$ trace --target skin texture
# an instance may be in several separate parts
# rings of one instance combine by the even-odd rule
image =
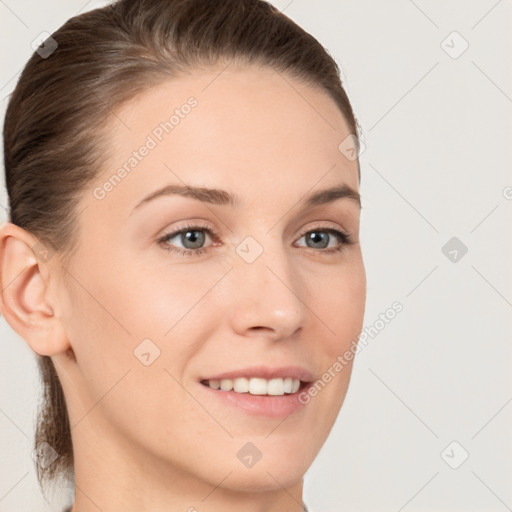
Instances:
[[[347,123],[333,101],[323,92],[267,67],[203,70],[157,85],[125,105],[109,121],[109,161],[78,204],[80,246],[69,267],[64,268],[57,253],[47,263],[38,260],[32,248],[38,239],[8,222],[1,229],[2,314],[37,354],[51,355],[64,388],[70,418],[75,457],[76,511],[241,511],[301,511],[303,477],[329,434],[346,395],[352,368],[352,361],[303,408],[284,420],[253,416],[211,398],[199,382],[202,377],[257,364],[271,366],[300,365],[319,378],[358,337],[363,323],[366,283],[359,237],[360,206],[349,197],[306,209],[299,204],[305,195],[343,183],[358,191],[357,161],[348,160],[337,147],[350,134]],[[198,103],[102,200],[92,194],[144,143],[153,130],[192,95]],[[240,196],[240,207],[208,204],[188,197],[164,196],[131,210],[148,194],[168,184],[183,184],[223,189]],[[168,251],[157,239],[186,225],[198,223],[214,230],[214,238],[204,231],[206,253],[191,257]],[[331,254],[309,242],[304,232],[322,227],[349,232],[354,242]],[[147,367],[133,354],[136,347],[147,337],[160,349],[160,356]],[[247,236],[254,238],[264,251],[253,263],[247,263],[235,250]],[[249,441],[261,451],[262,459],[251,468],[244,467],[236,453]],[[178,235],[167,244],[183,250],[183,238]],[[330,249],[341,244],[336,235],[326,235]]]

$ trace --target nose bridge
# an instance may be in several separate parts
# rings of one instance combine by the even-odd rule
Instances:
[[[262,242],[249,235],[236,248],[237,255],[233,276],[233,300],[232,319],[235,329],[241,332],[253,328],[266,328],[272,331],[276,337],[285,337],[290,336],[303,324],[304,305],[300,296],[300,277],[293,268],[289,253],[284,246],[280,238],[263,235],[258,235]]]

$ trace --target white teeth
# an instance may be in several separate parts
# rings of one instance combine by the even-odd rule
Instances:
[[[249,392],[249,380],[246,378],[238,378],[233,380],[233,390],[236,392],[241,393],[245,393]]]
[[[274,378],[269,380],[261,378],[241,378],[214,380],[206,381],[208,386],[214,389],[224,391],[232,391],[239,393],[249,393],[255,395],[273,395],[280,396],[286,394],[294,393],[300,388],[300,379],[286,378]]]
[[[224,379],[220,380],[220,389],[223,391],[229,391],[233,389],[233,380],[229,379]]]
[[[218,380],[210,380],[209,382],[209,386],[214,389],[219,389],[220,387],[220,381]]]
[[[267,394],[272,395],[283,395],[284,393],[284,379],[280,378],[275,378],[270,380],[269,380],[267,384]]]
[[[267,380],[262,378],[251,378],[249,381],[249,393],[253,395],[262,395],[267,394],[267,386],[268,388]]]

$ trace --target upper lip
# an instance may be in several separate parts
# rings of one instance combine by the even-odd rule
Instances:
[[[271,367],[260,365],[225,372],[218,374],[202,378],[201,380],[213,380],[232,379],[244,377],[249,378],[255,377],[268,379],[277,378],[285,378],[289,377],[300,380],[304,382],[311,382],[314,380],[314,376],[305,368],[297,366],[284,366],[271,368]]]

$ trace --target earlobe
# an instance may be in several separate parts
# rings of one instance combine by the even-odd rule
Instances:
[[[0,226],[0,312],[11,326],[27,343],[36,354],[50,356],[66,350],[69,346],[60,319],[55,314],[48,289],[50,273],[50,269],[43,259],[37,257],[37,253],[45,249],[35,236],[23,229],[9,222]]]

